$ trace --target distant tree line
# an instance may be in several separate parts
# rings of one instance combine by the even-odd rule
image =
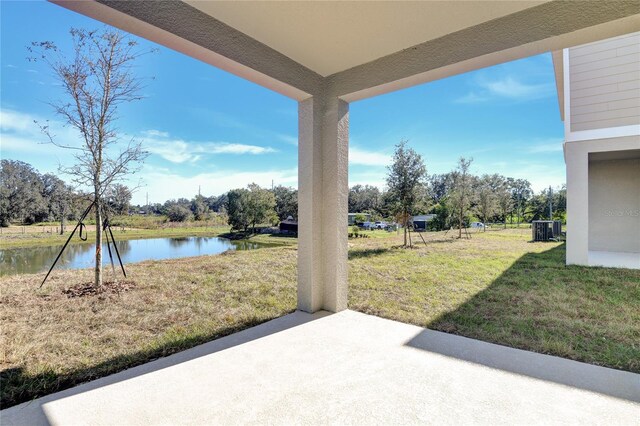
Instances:
[[[370,214],[373,220],[388,220],[402,223],[402,215],[436,214],[435,219],[429,223],[432,230],[456,228],[461,222],[465,225],[474,220],[490,223],[519,223],[548,218],[550,203],[554,219],[564,220],[566,212],[566,191],[564,187],[554,191],[545,190],[535,194],[527,180],[510,178],[497,174],[475,175],[471,173],[471,160],[461,159],[455,170],[442,174],[425,175],[418,183],[411,194],[382,189],[371,185],[355,185],[350,188],[348,202],[349,212]],[[266,224],[274,224],[289,217],[297,219],[298,208],[297,189],[279,185],[269,190],[252,183],[246,188],[235,189],[217,196],[197,195],[191,199],[183,198],[169,200],[165,202],[131,206],[131,191],[125,185],[114,185],[107,193],[106,202],[113,215],[139,214],[164,215],[172,222],[201,221],[220,215],[235,229],[245,231]],[[90,195],[76,190],[53,174],[42,174],[26,163],[14,160],[2,160],[0,170],[0,222],[4,227],[11,223],[31,224],[46,221],[64,221],[76,219],[92,199]],[[409,195],[412,200],[412,210],[403,212],[399,200]],[[409,161],[413,158],[407,153],[403,153]]]
[[[227,221],[234,229],[245,231],[258,225],[276,223],[289,217],[296,219],[298,209],[297,190],[289,187],[277,186],[272,189],[265,189],[252,182],[247,188],[234,189],[217,196],[208,196],[197,195],[192,199],[183,198],[167,200],[163,203],[155,203],[148,206],[134,206],[133,211],[160,215],[166,215],[171,222],[197,221],[209,219],[214,215],[223,215],[227,217]]]
[[[88,205],[91,199],[91,195],[75,189],[53,174],[48,173],[42,174],[29,164],[21,161],[4,159],[0,163],[0,226],[8,226],[12,223],[31,224],[49,221],[55,221],[60,222],[60,233],[64,233],[65,221],[76,219]],[[131,192],[125,185],[115,184],[110,187],[104,197],[108,210],[115,215],[128,214]]]
[[[457,227],[460,223],[466,225],[475,220],[488,223],[510,224],[549,219],[549,209],[550,203],[554,220],[566,220],[566,189],[564,185],[558,190],[544,190],[536,194],[532,189],[529,181],[525,179],[517,179],[496,174],[475,175],[471,173],[471,160],[462,158],[455,169],[448,173],[427,175],[424,180],[416,189],[416,197],[410,215],[436,214],[435,219],[429,223],[432,230],[442,230]],[[371,215],[372,220],[394,220],[400,223],[402,218],[395,214],[395,200],[392,191],[382,191],[377,187],[369,185],[354,185],[349,192],[349,211],[353,213],[365,213]]]

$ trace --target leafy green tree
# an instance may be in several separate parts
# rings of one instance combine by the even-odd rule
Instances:
[[[267,223],[272,224],[277,223],[278,217],[275,210],[276,204],[275,196],[272,191],[265,189],[254,183],[248,185],[249,193],[249,205],[248,209],[249,217],[249,222],[252,226],[255,233],[256,225]]]
[[[58,177],[52,174],[44,174],[42,178],[44,189],[43,196],[47,201],[49,214],[50,218],[54,218],[60,222],[60,235],[64,234],[65,228],[65,223],[67,216],[71,213],[72,209],[73,199],[75,195],[73,189]]]
[[[207,200],[207,204],[210,210],[217,213],[226,213],[226,206],[228,199],[227,192],[218,196],[212,196],[206,199]]]
[[[190,208],[196,221],[206,220],[209,210],[209,206],[207,202],[206,198],[198,194],[191,202]]]
[[[126,185],[116,183],[106,191],[105,200],[111,211],[117,215],[125,215],[129,213],[130,204],[132,197],[132,192]]]
[[[275,210],[277,215],[280,220],[284,220],[291,215],[295,220],[298,216],[298,202],[297,198],[298,192],[296,189],[279,185],[272,190],[275,197]]]
[[[171,222],[183,222],[187,221],[191,219],[192,215],[191,211],[186,207],[182,205],[178,204],[173,204],[168,207],[166,212],[167,216]]]
[[[414,150],[406,145],[409,143],[403,139],[396,147],[394,153],[393,162],[388,168],[387,183],[390,200],[392,204],[392,212],[398,217],[399,221],[404,227],[404,246],[407,247],[407,226],[421,190],[425,184],[426,170],[422,157]]]
[[[41,176],[31,165],[21,161],[3,159],[0,163],[0,193],[2,200],[0,204],[0,221],[3,226],[8,226],[11,221],[19,221],[28,223],[32,223],[47,217],[47,209],[46,202],[43,196],[44,188]]]
[[[448,196],[452,189],[453,185],[453,175],[451,172],[444,174],[434,174],[429,177],[429,184],[430,194],[433,200],[436,204]]]
[[[356,185],[349,189],[348,204],[349,212],[356,213],[361,213],[366,212],[370,213],[374,212],[379,213],[381,193],[377,187],[370,185]]]
[[[228,216],[228,222],[234,230],[242,230],[246,233],[251,223],[251,219],[249,211],[250,205],[250,194],[248,189],[241,188],[232,190],[227,193],[227,199],[226,208]]]
[[[517,225],[518,227],[523,217],[529,200],[533,194],[530,182],[525,179],[513,179],[511,183],[511,195],[513,202],[514,208],[517,218]]]
[[[437,216],[435,218],[428,222],[428,226],[429,230],[436,231],[440,231],[448,229],[450,226],[450,220],[452,213],[448,206],[446,198],[442,198],[441,201],[432,208],[431,212]]]
[[[502,219],[504,223],[504,228],[508,227],[507,226],[507,217],[512,213],[513,209],[513,203],[511,183],[513,180],[509,179],[502,178],[500,185],[496,189],[496,193],[498,208],[500,212]]]
[[[485,225],[484,229],[486,232],[486,224],[495,213],[497,205],[497,196],[492,185],[492,177],[485,174],[484,176],[476,180],[475,196],[477,201],[475,207],[476,213]]]
[[[471,207],[473,199],[473,184],[474,178],[469,171],[473,159],[466,159],[462,156],[458,162],[458,166],[452,173],[452,188],[450,192],[449,201],[451,208],[455,213],[459,232],[458,238],[462,238],[462,230],[467,216]]]

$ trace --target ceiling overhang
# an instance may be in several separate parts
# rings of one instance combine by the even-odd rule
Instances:
[[[479,1],[273,1],[213,1],[185,0],[187,4],[267,45],[324,77],[364,64],[397,52],[491,20],[503,17],[544,3],[548,1],[501,1],[495,2]]]
[[[321,93],[333,95],[352,101],[503,62],[640,30],[640,6],[636,0],[605,0],[590,2],[552,1],[494,2],[490,1],[450,2],[322,2],[308,1],[286,2],[222,2],[165,0],[161,1],[73,0],[51,0],[58,4],[209,63],[297,100],[301,100]]]

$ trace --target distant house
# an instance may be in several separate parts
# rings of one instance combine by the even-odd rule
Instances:
[[[356,224],[356,219],[355,221],[356,216],[361,215],[359,216],[364,216],[366,222],[371,220],[371,216],[370,214],[362,213],[348,213],[348,225],[351,226]]]
[[[425,215],[417,215],[412,217],[412,223],[415,230],[420,231],[426,230],[428,222],[429,222],[435,218],[437,216],[434,214],[429,214]]]
[[[298,231],[298,222],[294,220],[292,216],[290,216],[284,220],[280,222],[279,228],[281,232],[286,232],[297,233]]]

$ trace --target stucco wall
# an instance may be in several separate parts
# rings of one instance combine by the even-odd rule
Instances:
[[[569,55],[571,110],[571,131],[579,131],[640,124],[640,31],[622,36],[580,46],[569,49]]]
[[[619,160],[591,161],[589,167],[589,250],[613,251],[622,252],[640,252],[640,158]]]

